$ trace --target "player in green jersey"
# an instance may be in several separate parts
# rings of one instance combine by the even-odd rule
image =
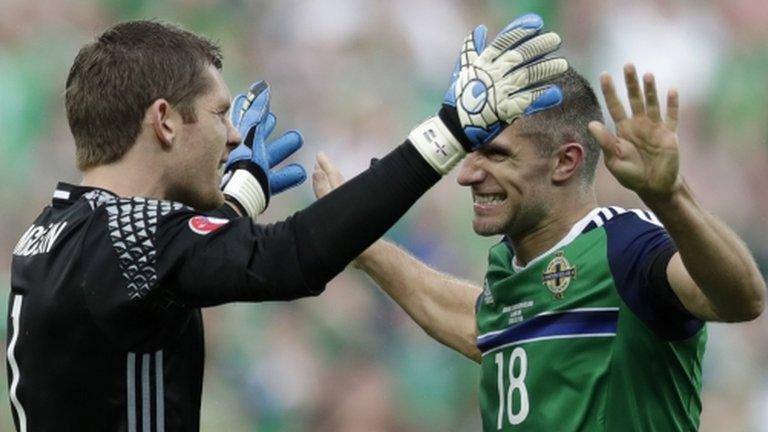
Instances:
[[[474,202],[473,228],[479,235],[504,235],[503,240],[491,249],[483,288],[431,269],[388,241],[378,241],[358,258],[355,264],[366,272],[431,336],[482,365],[480,404],[484,431],[690,431],[698,428],[701,405],[701,362],[706,340],[705,321],[741,321],[755,319],[764,308],[766,286],[748,249],[728,227],[700,207],[679,172],[677,127],[678,97],[674,90],[668,94],[666,118],[662,118],[653,76],[645,74],[642,87],[632,64],[624,69],[631,110],[628,116],[608,75],[601,76],[602,91],[610,114],[618,127],[615,135],[603,125],[599,105],[588,83],[572,70],[557,81],[565,97],[559,107],[518,119],[487,146],[464,160],[458,183],[471,188]],[[601,148],[609,171],[654,212],[597,206],[593,184],[595,169]],[[320,197],[344,181],[327,158],[320,154],[312,182]]]

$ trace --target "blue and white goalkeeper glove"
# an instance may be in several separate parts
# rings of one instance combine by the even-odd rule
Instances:
[[[299,149],[303,143],[303,138],[297,130],[290,130],[267,144],[266,139],[274,130],[277,118],[269,111],[270,91],[268,84],[262,80],[252,85],[247,95],[241,94],[235,97],[231,109],[231,120],[243,138],[243,142],[231,152],[228,158],[222,183],[222,189],[225,195],[235,200],[250,217],[254,218],[266,208],[271,195],[276,194],[302,183],[307,177],[306,172],[300,164],[290,164],[275,170],[273,168]]]
[[[490,141],[517,118],[558,105],[562,102],[562,94],[558,86],[545,84],[566,71],[569,65],[564,58],[542,58],[558,49],[562,39],[555,33],[550,32],[542,33],[543,21],[537,14],[527,14],[517,19],[505,27],[490,44],[486,47],[486,28],[481,25],[468,35],[464,43],[441,108],[438,114],[419,125],[409,134],[409,139],[432,166],[441,174],[446,174],[468,152],[473,151]]]

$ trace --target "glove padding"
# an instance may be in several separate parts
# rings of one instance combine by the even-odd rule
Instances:
[[[486,48],[486,28],[480,24],[465,40],[440,112],[440,117],[467,151],[474,150],[491,140],[518,117],[531,114],[561,104],[562,94],[557,86],[543,84],[565,72],[569,66],[564,58],[542,58],[558,49],[562,39],[554,32],[541,33],[543,21],[537,14],[527,14],[515,20],[504,28]]]
[[[252,85],[247,95],[241,94],[235,97],[231,110],[231,121],[244,139],[230,154],[227,161],[222,186],[224,193],[231,196],[253,217],[264,210],[268,204],[270,196],[300,184],[307,178],[306,172],[302,166],[294,163],[273,171],[273,168],[299,149],[303,143],[303,138],[297,130],[290,130],[267,144],[266,139],[275,130],[276,118],[269,110],[270,92],[268,84],[262,80]],[[258,183],[260,191],[241,173],[235,173],[239,170],[246,170]]]
[[[542,59],[546,55],[555,51],[561,44],[561,38],[555,33],[540,33],[544,23],[538,15],[528,14],[517,19],[505,27],[493,41],[490,46],[486,47],[486,28],[480,25],[465,39],[460,56],[452,75],[451,82],[438,115],[428,119],[413,129],[408,136],[409,140],[436,171],[443,175],[450,171],[467,153],[475,150],[490,141],[517,118],[558,105],[562,102],[562,94],[558,86],[544,84],[567,71],[568,63],[564,58]]]

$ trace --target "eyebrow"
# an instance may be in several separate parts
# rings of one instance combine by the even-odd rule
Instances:
[[[500,145],[491,142],[482,146],[480,149],[481,152],[489,153],[493,153],[510,154],[510,150]]]
[[[229,110],[231,106],[231,102],[229,100],[225,100],[227,101],[220,102],[216,104],[214,108],[216,112],[227,111]]]

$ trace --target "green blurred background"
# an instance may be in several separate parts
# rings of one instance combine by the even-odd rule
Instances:
[[[179,0],[153,1],[109,0],[0,0],[0,289],[0,306],[7,307],[11,248],[48,200],[57,180],[79,182],[63,106],[64,79],[78,49],[111,24],[127,19],[156,18],[181,24],[220,43],[225,53],[224,75],[235,94],[257,79],[267,79],[273,87],[273,108],[279,119],[278,129],[301,128],[306,145],[296,159],[311,170],[316,152],[324,150],[349,177],[364,169],[372,156],[381,156],[401,142],[413,125],[436,111],[463,37],[478,23],[485,23],[492,34],[521,12],[536,11],[565,38],[564,55],[593,83],[603,69],[617,76],[625,62],[634,61],[641,71],[655,72],[662,91],[674,85],[681,93],[682,170],[701,202],[737,230],[749,244],[764,271],[768,266],[768,2],[761,0],[550,1],[350,0],[311,1]],[[351,268],[335,279],[321,297],[284,304],[228,305],[205,311],[207,356],[202,419],[203,431],[367,431],[479,431],[477,400],[478,366],[432,341],[360,273]],[[768,320],[764,317],[744,325],[712,325],[706,358],[702,431],[768,431]],[[482,280],[487,248],[499,239],[477,237],[471,232],[471,194],[456,184],[454,172],[418,203],[388,235],[434,266],[477,283]],[[279,220],[314,201],[308,183],[275,199],[263,221]],[[641,207],[634,195],[622,189],[602,167],[597,179],[600,203]],[[0,431],[12,431],[5,374],[0,374]],[[5,320],[0,325],[0,344],[5,344]]]

